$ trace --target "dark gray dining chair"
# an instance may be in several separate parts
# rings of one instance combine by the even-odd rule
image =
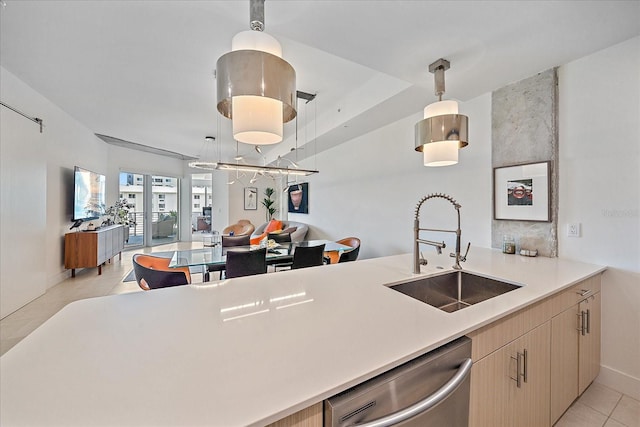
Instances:
[[[273,240],[277,243],[290,243],[292,242],[291,235],[290,233],[269,233],[267,239],[269,240]]]
[[[251,235],[232,236],[228,236],[222,235],[222,247],[245,246],[250,246],[250,241]]]
[[[226,277],[229,278],[239,277],[252,275],[263,274],[267,272],[266,254],[267,248],[260,248],[262,249],[243,251],[237,251],[229,250],[226,254]]]
[[[296,269],[324,265],[323,253],[324,253],[325,244],[315,246],[296,246],[294,253],[291,268]]]
[[[251,235],[230,236],[222,235],[222,247],[224,248],[241,246],[245,246],[249,247],[250,243]],[[222,279],[225,275],[225,268],[222,268],[214,266],[207,266],[208,273],[218,271],[219,273],[219,278]]]

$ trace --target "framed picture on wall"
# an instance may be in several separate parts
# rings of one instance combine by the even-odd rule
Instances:
[[[289,185],[288,194],[288,212],[293,213],[297,213],[308,214],[308,204],[309,190],[308,183],[296,184],[298,183]]]
[[[257,187],[244,187],[244,210],[257,210]]]
[[[550,190],[550,175],[551,161],[531,163],[494,168],[493,173],[494,190],[493,194],[494,206],[494,220],[514,220],[547,222],[551,221]]]

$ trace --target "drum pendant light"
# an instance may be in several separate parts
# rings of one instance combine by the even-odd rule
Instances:
[[[244,143],[263,145],[273,144],[283,141],[283,124],[296,117],[296,77],[294,68],[282,58],[282,50],[278,41],[264,32],[264,0],[250,0],[250,30],[239,33],[232,40],[232,51],[220,57],[217,62],[216,74],[217,84],[217,109],[224,116],[231,119],[234,139]]]
[[[424,108],[424,119],[415,125],[415,150],[423,152],[425,166],[446,166],[458,163],[458,150],[468,145],[468,117],[458,114],[458,102],[451,100],[442,101],[442,96],[445,91],[444,72],[451,67],[449,61],[440,59],[429,66],[429,71],[435,74],[435,95],[440,99]]]

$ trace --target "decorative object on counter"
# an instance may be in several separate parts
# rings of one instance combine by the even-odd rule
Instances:
[[[532,250],[522,249],[521,248],[520,253],[521,256],[536,257],[538,252],[537,250]]]
[[[470,248],[469,242],[464,256],[460,255],[461,236],[460,219],[460,211],[461,205],[454,199],[450,196],[440,193],[435,193],[423,197],[417,205],[415,210],[414,229],[413,274],[420,274],[420,265],[425,265],[420,261],[419,252],[419,244],[421,243],[430,245],[435,247],[438,253],[441,254],[441,250],[446,247],[444,241],[438,242],[422,239],[419,236],[420,231],[443,232],[452,233],[456,233],[456,244],[455,253],[451,253],[450,256],[455,258],[455,263],[453,268],[457,270],[461,270],[460,261],[465,262]],[[419,219],[420,210],[425,201],[433,198],[441,198],[446,200],[453,204],[457,214],[457,226],[456,230],[448,230],[420,228]]]
[[[519,220],[549,222],[551,218],[550,193],[550,161],[530,163],[494,168],[493,178],[494,184],[494,220]]]
[[[308,183],[299,183],[301,184],[290,185],[288,191],[288,212],[295,213],[308,214],[308,200],[309,190]]]
[[[424,110],[424,119],[415,125],[415,150],[423,152],[425,166],[445,166],[458,164],[458,150],[468,145],[468,116],[458,114],[458,103],[453,100],[442,101],[442,96],[445,92],[444,72],[450,68],[450,62],[442,58],[429,65],[429,71],[434,74],[435,86],[435,95],[438,96],[438,101],[427,106]]]
[[[260,202],[266,209],[266,219],[268,223],[270,221],[277,210],[274,205],[276,201],[271,198],[274,195],[275,191],[273,188],[267,187],[264,192],[265,198]]]
[[[503,243],[502,252],[506,254],[515,254],[516,252],[516,244],[515,239],[511,236],[505,235],[503,238]]]

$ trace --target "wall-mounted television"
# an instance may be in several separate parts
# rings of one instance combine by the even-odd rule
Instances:
[[[74,171],[73,221],[96,219],[103,215],[105,207],[106,195],[106,176],[75,166]]]

